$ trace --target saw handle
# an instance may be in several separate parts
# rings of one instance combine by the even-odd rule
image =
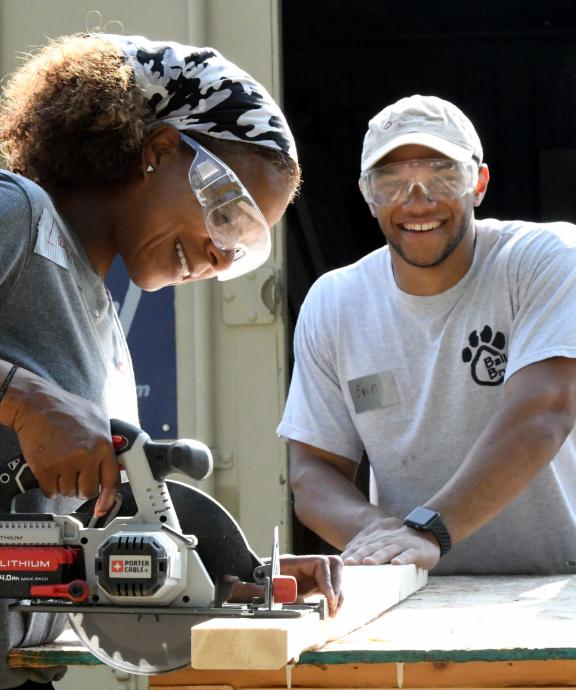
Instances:
[[[149,441],[144,448],[153,476],[158,480],[163,480],[170,474],[175,472],[183,474],[194,480],[203,480],[211,474],[213,467],[212,455],[208,447],[201,442],[189,439],[181,439],[169,444]]]
[[[170,474],[175,472],[183,474],[195,480],[203,480],[211,474],[213,466],[212,454],[209,448],[202,442],[190,439],[181,439],[171,443],[165,442],[155,442],[142,430],[121,420],[111,419],[112,438],[115,450],[121,464],[125,464],[121,456],[131,451],[133,447],[139,447],[136,441],[140,438],[142,443],[142,447],[151,472],[156,480],[162,481]]]

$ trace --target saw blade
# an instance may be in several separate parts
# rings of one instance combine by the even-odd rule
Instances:
[[[189,666],[191,662],[191,627],[210,618],[210,617],[162,614],[128,613],[110,614],[87,613],[67,614],[71,626],[93,655],[114,669],[133,674],[147,675],[168,672]]]
[[[113,668],[130,673],[147,675],[165,672],[189,666],[191,662],[191,627],[211,617],[196,615],[170,615],[170,608],[166,607],[166,614],[148,614],[143,606],[141,613],[69,613],[68,618],[72,627],[89,650],[99,659]],[[227,576],[235,576],[244,581],[253,581],[253,570],[261,563],[250,548],[242,531],[234,519],[219,503],[203,492],[186,484],[168,480],[167,485],[183,534],[194,534],[198,539],[197,551],[212,580]],[[136,514],[136,504],[129,484],[123,484],[119,490],[124,499],[118,517]],[[90,500],[77,510],[77,515],[85,518],[92,514],[95,500]]]

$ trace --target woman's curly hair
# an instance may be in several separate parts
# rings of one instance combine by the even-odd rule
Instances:
[[[9,168],[49,188],[80,187],[100,182],[119,180],[135,172],[145,133],[144,118],[148,111],[144,95],[135,84],[133,72],[119,48],[110,42],[97,37],[74,35],[60,38],[43,48],[11,76],[5,89],[0,107],[0,148]]]
[[[146,130],[145,119],[149,112],[145,96],[135,82],[133,71],[122,51],[110,41],[97,36],[71,35],[54,40],[31,58],[8,79],[0,104],[0,150],[9,169],[33,180],[48,189],[81,188],[125,179],[137,173]],[[297,187],[300,176],[299,166],[285,153],[248,143],[226,141],[189,132],[214,153],[229,161],[237,156],[256,155],[268,161]]]

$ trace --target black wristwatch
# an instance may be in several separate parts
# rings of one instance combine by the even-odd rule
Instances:
[[[436,538],[440,547],[441,556],[445,555],[451,548],[452,544],[450,535],[448,530],[444,524],[439,513],[424,507],[417,507],[405,518],[403,524],[417,530],[431,532]]]

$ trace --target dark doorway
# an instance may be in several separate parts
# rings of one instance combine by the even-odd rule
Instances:
[[[412,93],[431,94],[451,100],[465,111],[477,127],[491,172],[491,184],[477,217],[520,218],[530,220],[576,220],[576,15],[570,0],[485,0],[481,3],[469,3],[458,0],[404,0],[400,3],[384,0],[285,0],[282,4],[284,96],[285,111],[296,136],[304,175],[303,191],[288,213],[287,256],[287,278],[290,322],[293,328],[302,300],[314,280],[325,271],[350,263],[382,244],[383,239],[359,193],[357,184],[361,146],[368,120],[385,105]],[[301,552],[323,547],[295,521],[295,550]]]

